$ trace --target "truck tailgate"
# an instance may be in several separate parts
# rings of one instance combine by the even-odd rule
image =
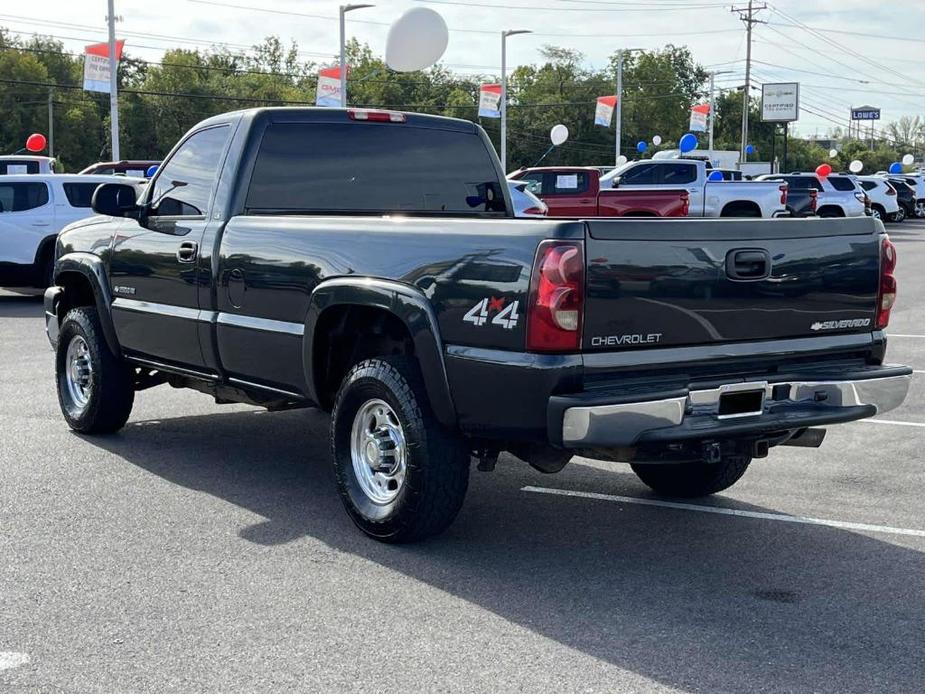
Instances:
[[[870,218],[845,219],[741,220],[591,220],[586,222],[587,289],[582,344],[584,350],[621,350],[872,331],[875,327],[879,277],[882,224]]]

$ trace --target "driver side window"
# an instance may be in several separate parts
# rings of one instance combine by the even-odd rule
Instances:
[[[197,132],[188,138],[160,169],[154,182],[150,199],[153,205],[151,216],[171,216],[200,217],[206,214],[217,178],[222,155],[230,130],[228,126],[218,126]]]

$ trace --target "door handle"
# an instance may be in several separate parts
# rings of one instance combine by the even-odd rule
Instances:
[[[762,249],[738,249],[728,252],[726,259],[726,272],[728,277],[735,280],[760,280],[769,276],[771,269],[771,261],[769,252]]]
[[[30,226],[39,227],[46,227],[50,226],[50,222],[34,222],[30,224],[32,225]]]
[[[177,260],[182,263],[191,263],[196,260],[198,253],[198,244],[194,242],[182,242],[176,253]]]

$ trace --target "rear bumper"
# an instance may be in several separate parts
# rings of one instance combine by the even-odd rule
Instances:
[[[904,367],[873,367],[844,380],[805,380],[733,382],[702,389],[666,394],[661,397],[641,397],[632,401],[588,404],[588,398],[582,396],[550,398],[550,425],[560,427],[562,446],[569,448],[634,446],[638,444],[752,436],[862,419],[894,409],[905,400],[911,380],[911,369]],[[737,394],[754,395],[755,405],[749,411],[723,414],[720,408],[722,399]]]

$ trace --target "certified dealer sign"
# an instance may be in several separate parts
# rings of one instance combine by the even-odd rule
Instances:
[[[761,117],[762,121],[771,122],[789,122],[798,120],[799,114],[799,83],[772,83],[762,85]]]

